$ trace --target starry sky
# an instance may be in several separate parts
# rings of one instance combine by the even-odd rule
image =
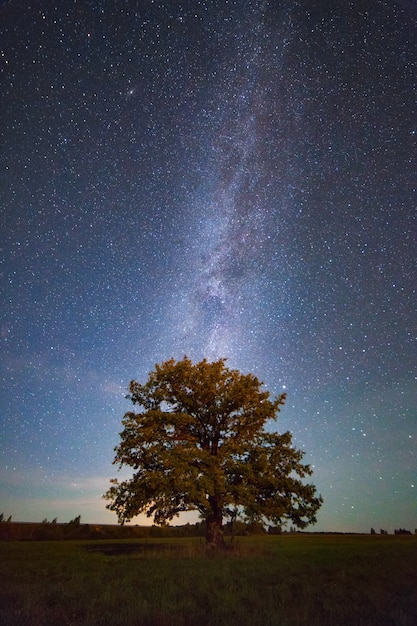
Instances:
[[[414,1],[383,0],[69,0],[65,2],[12,0],[0,3],[0,143],[2,271],[1,292],[0,511],[17,521],[68,520],[80,514],[82,522],[117,523],[102,497],[118,470],[112,463],[124,413],[132,407],[125,397],[131,378],[144,382],[156,363],[186,355],[195,360],[226,357],[228,366],[257,375],[273,395],[286,391],[289,396],[276,427],[293,432],[294,442],[314,469],[313,481],[325,499],[314,530],[359,531],[417,527],[416,270],[417,9]]]

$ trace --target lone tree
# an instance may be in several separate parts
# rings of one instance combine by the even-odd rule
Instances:
[[[312,474],[310,467],[301,463],[303,452],[291,446],[291,433],[265,432],[267,420],[275,420],[286,397],[284,393],[271,402],[268,392],[261,390],[262,384],[255,376],[226,368],[224,358],[212,363],[205,360],[194,364],[185,356],[182,361],[169,360],[156,366],[145,385],[131,380],[129,400],[140,409],[126,413],[122,421],[121,443],[115,448],[115,465],[132,467],[134,471],[132,478],[120,482],[115,478],[104,497],[112,502],[106,508],[117,512],[121,524],[142,512],[154,517],[154,523],[164,524],[182,511],[198,510],[206,525],[206,540],[215,547],[224,544],[222,527],[223,519],[242,519],[280,525],[287,519],[300,529],[316,521],[316,513],[323,501],[312,484],[303,484],[299,479]]]

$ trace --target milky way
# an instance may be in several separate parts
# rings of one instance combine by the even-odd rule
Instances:
[[[101,498],[115,469],[111,465],[123,413],[130,408],[124,396],[131,378],[144,381],[156,362],[186,354],[194,360],[227,357],[229,366],[256,374],[273,394],[287,391],[288,399],[277,428],[290,429],[314,469],[314,482],[324,498],[317,529],[363,531],[417,526],[415,257],[417,20],[414,3],[379,0],[364,2],[288,0],[284,1],[108,3],[70,0],[62,8],[47,0],[36,4],[8,2],[1,5],[1,162],[4,259],[1,381],[0,492],[4,515],[23,520],[82,517],[85,522],[115,521]]]

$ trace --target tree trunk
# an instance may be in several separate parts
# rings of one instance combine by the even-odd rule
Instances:
[[[210,547],[217,548],[221,548],[225,546],[225,543],[222,525],[222,516],[221,511],[215,510],[206,520],[206,542]]]

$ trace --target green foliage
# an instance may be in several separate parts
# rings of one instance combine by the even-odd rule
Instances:
[[[115,463],[133,468],[133,477],[121,482],[115,479],[104,497],[110,501],[108,508],[116,512],[122,523],[141,513],[153,516],[156,524],[164,524],[182,511],[197,510],[205,521],[209,532],[210,524],[221,528],[223,518],[242,518],[253,524],[267,522],[281,526],[287,519],[300,528],[316,521],[316,513],[322,501],[311,484],[303,484],[301,479],[312,474],[310,466],[302,464],[303,453],[293,447],[290,433],[265,432],[265,425],[275,419],[286,397],[284,393],[272,401],[268,392],[261,389],[262,384],[255,376],[226,368],[224,358],[212,363],[203,360],[195,365],[186,357],[181,361],[170,360],[156,366],[144,385],[131,380],[129,398],[138,409],[124,414],[121,442],[116,448]]]

